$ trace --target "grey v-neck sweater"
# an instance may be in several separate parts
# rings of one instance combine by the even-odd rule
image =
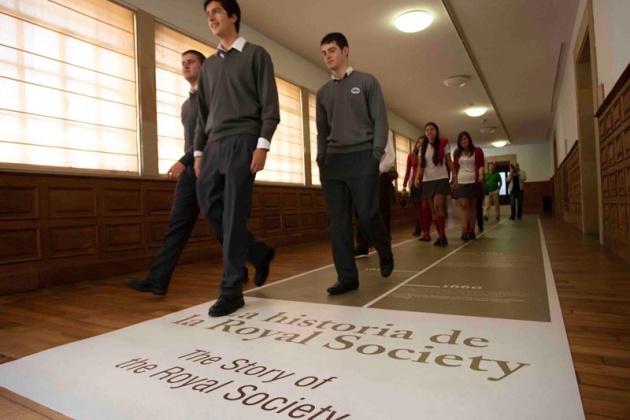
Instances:
[[[331,80],[318,90],[316,102],[316,119],[318,132],[317,139],[318,144],[317,155],[317,161],[321,164],[326,154],[347,153],[372,149],[374,157],[379,160],[383,154],[387,143],[388,129],[387,111],[379,83],[372,75],[354,70],[351,74],[339,81]]]
[[[195,136],[195,151],[203,151],[207,142],[213,142],[232,134],[252,134],[270,141],[280,120],[279,102],[273,66],[270,56],[262,47],[248,42],[244,45],[242,52],[233,49],[224,58],[214,55],[205,60],[201,72],[198,85],[199,114]]]

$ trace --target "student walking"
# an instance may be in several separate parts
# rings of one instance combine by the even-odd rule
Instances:
[[[263,170],[272,137],[280,120],[278,95],[272,61],[267,51],[239,36],[241,13],[238,3],[234,0],[205,0],[204,7],[210,29],[219,41],[217,52],[205,61],[200,75],[198,88],[199,106],[199,115],[194,144],[195,168],[198,178],[197,191],[202,212],[221,240],[223,251],[223,268],[219,297],[209,310],[209,315],[213,317],[228,315],[244,305],[242,278],[246,259],[256,267],[255,283],[259,286],[265,282],[269,274],[269,266],[275,255],[274,249],[254,239],[246,228],[250,213],[253,187],[256,173]]]
[[[326,290],[332,295],[342,294],[359,288],[359,276],[354,256],[352,225],[350,215],[353,204],[358,219],[357,224],[364,227],[379,255],[381,276],[388,277],[394,269],[394,262],[389,235],[379,211],[379,165],[387,144],[388,130],[387,112],[379,83],[372,75],[354,70],[348,63],[349,47],[346,37],[340,33],[330,33],[323,38],[320,44],[324,60],[332,75],[332,79],[318,90],[316,98],[317,150],[317,163],[319,167],[321,181],[330,215],[332,252],[338,278],[335,284]]]
[[[445,233],[445,215],[444,206],[446,197],[451,194],[451,186],[449,183],[450,174],[455,172],[451,156],[450,147],[446,138],[440,138],[438,125],[434,122],[430,122],[425,125],[425,130],[426,140],[423,145],[420,154],[420,167],[414,181],[416,187],[422,186],[422,200],[428,200],[439,237],[433,245],[445,247],[449,244]],[[457,187],[457,177],[453,176],[453,187]]]
[[[453,191],[453,198],[456,199],[461,210],[461,222],[462,232],[461,239],[466,242],[472,239],[476,239],[475,228],[477,221],[477,204],[478,200],[482,200],[484,195],[482,186],[485,182],[484,167],[484,156],[483,151],[480,147],[475,147],[469,133],[466,130],[458,134],[457,144],[457,148],[454,154],[454,159],[455,177],[457,180],[457,185]]]

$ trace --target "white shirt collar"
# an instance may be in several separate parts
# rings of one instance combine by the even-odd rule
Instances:
[[[350,75],[353,71],[353,68],[350,66],[349,66],[346,71],[344,77],[346,77]],[[331,78],[334,80],[338,80],[340,79],[336,79],[334,75],[331,75]]]
[[[245,45],[247,41],[243,37],[239,36],[227,50],[228,51],[232,49],[236,49],[240,52],[242,52]],[[217,47],[217,55],[218,53],[218,49],[222,47],[220,43]]]

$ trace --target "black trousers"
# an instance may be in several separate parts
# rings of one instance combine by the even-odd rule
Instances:
[[[379,209],[388,234],[391,240],[391,204],[393,199],[392,195],[395,194],[389,173],[382,173],[379,180],[380,190]],[[366,231],[366,227],[357,226],[357,232],[356,239],[357,245],[368,247],[372,246],[368,239],[368,234],[363,232]],[[356,210],[355,212],[355,218],[356,216]]]
[[[476,205],[476,209],[477,223],[478,229],[483,230],[484,228],[483,210],[483,206],[484,198],[483,197],[481,198],[477,198]]]
[[[521,219],[522,217],[524,190],[510,192],[511,218],[514,219],[516,214],[516,219]]]
[[[199,209],[196,191],[196,178],[193,166],[188,166],[180,176],[176,184],[172,206],[170,214],[168,227],[160,249],[149,271],[147,279],[152,281],[156,286],[167,288],[178,260],[185,247],[199,215]]]
[[[355,207],[359,228],[366,226],[365,232],[369,235],[368,239],[372,242],[381,258],[391,258],[391,242],[379,210],[380,189],[379,182],[379,162],[372,154],[371,150],[359,152],[327,155],[320,171],[320,177],[330,215],[330,227],[333,258],[339,281],[358,281],[358,274],[354,254],[353,228],[351,218],[351,205]]]
[[[226,137],[218,141],[206,143],[197,186],[197,193],[202,213],[217,234],[223,246],[223,270],[220,288],[221,296],[242,296],[242,280],[246,261],[257,267],[268,255],[270,248],[263,242],[255,240],[253,235],[247,229],[247,223],[250,215],[252,194],[255,175],[250,172],[250,166],[258,137],[250,134],[239,134]]]

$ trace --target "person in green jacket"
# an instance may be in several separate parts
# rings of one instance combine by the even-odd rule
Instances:
[[[502,184],[501,176],[496,171],[495,162],[489,162],[488,167],[488,171],[485,175],[486,184],[488,188],[488,194],[485,198],[484,215],[484,220],[489,220],[490,207],[495,206],[496,220],[500,220],[500,211],[499,194]]]

